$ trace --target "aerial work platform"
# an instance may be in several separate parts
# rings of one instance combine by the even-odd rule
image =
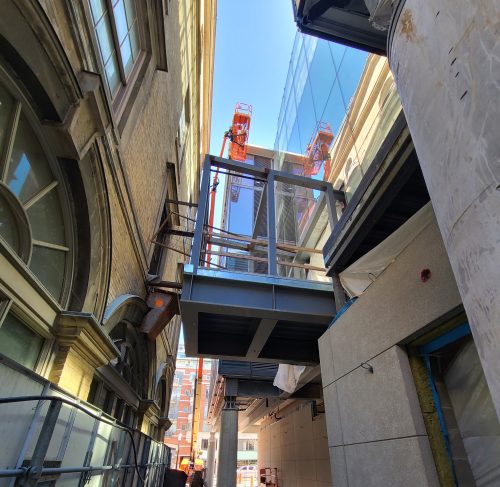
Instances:
[[[304,239],[314,221],[325,222],[325,212],[331,228],[337,223],[337,201],[343,201],[343,192],[334,191],[330,183],[284,172],[207,155],[204,166],[190,263],[185,265],[182,294],[180,303],[187,355],[261,362],[273,362],[299,364],[315,364],[319,362],[317,340],[324,332],[335,313],[335,304],[332,285],[325,276],[323,267],[310,262],[321,250],[306,247]],[[226,178],[224,200],[219,206],[223,211],[221,229],[209,224],[211,193],[215,190],[210,184],[211,171],[224,171]],[[246,189],[254,189],[231,207],[231,185],[243,179],[247,181]],[[239,229],[244,218],[252,222],[246,234],[233,232],[230,222],[235,220]],[[308,210],[308,225],[300,224],[304,214],[302,200],[307,197],[313,202],[313,210]],[[286,236],[279,232],[284,225],[288,228]]]

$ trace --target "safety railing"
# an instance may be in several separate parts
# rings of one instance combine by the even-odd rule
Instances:
[[[64,485],[159,486],[163,484],[163,478],[170,463],[170,449],[162,443],[155,441],[143,433],[120,424],[91,405],[57,394],[46,384],[41,395],[36,395],[0,398],[0,428],[4,442],[8,442],[8,447],[1,448],[3,453],[0,462],[0,486],[32,486],[42,483],[49,485]]]
[[[191,255],[191,264],[194,275],[200,269],[278,276],[296,279],[309,279],[314,272],[324,273],[322,250],[309,243],[319,240],[318,236],[311,238],[312,233],[322,225],[323,230],[328,224],[332,230],[337,222],[338,207],[345,203],[344,192],[334,190],[330,183],[282,171],[257,167],[252,165],[207,155],[203,168],[197,217]],[[212,173],[225,178],[224,189],[212,182]],[[210,195],[215,191],[221,196],[217,200]],[[216,221],[208,215],[216,213]],[[221,220],[217,225],[212,222]]]

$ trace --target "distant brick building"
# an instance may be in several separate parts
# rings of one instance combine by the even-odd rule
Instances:
[[[182,342],[179,346],[172,394],[170,402],[169,415],[172,425],[166,434],[165,442],[176,451],[174,460],[179,466],[183,458],[190,458],[191,450],[194,394],[195,390],[195,380],[198,368],[198,359],[186,357]],[[205,358],[203,368],[203,376],[201,388],[199,432],[208,431],[208,426],[206,422],[211,372],[211,360]],[[199,438],[199,449],[207,450],[207,445],[203,445],[203,439]]]

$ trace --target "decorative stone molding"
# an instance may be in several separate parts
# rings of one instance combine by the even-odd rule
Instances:
[[[103,330],[93,315],[88,313],[69,312],[65,311],[60,313],[56,320],[54,331],[57,347],[51,372],[49,377],[51,381],[82,398],[87,399],[91,381],[96,369],[104,365],[117,356],[119,352],[109,337]]]

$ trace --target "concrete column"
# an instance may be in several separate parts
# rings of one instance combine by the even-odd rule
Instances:
[[[208,443],[207,458],[206,477],[206,481],[207,487],[213,487],[213,478],[215,458],[216,443],[215,432],[211,431],[210,434]]]
[[[219,451],[217,470],[217,487],[236,487],[236,481],[237,457],[238,435],[238,412],[234,396],[225,396],[225,401],[224,406],[221,412],[221,423],[218,452]]]
[[[389,31],[389,59],[438,222],[468,318],[497,413],[500,417],[500,128],[500,38],[498,34],[500,4],[499,0],[436,0],[428,3],[417,0],[401,0],[396,9]]]

